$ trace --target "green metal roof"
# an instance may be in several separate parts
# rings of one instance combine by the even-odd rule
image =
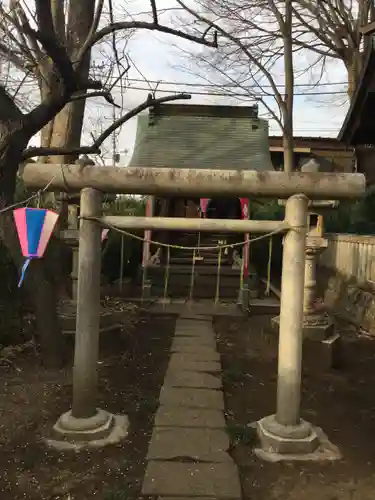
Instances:
[[[226,169],[244,169],[261,171],[274,170],[269,153],[268,134],[268,122],[257,117],[258,111],[256,106],[249,107],[164,104],[150,110],[149,115],[139,115],[134,151],[129,166],[136,167],[200,168],[205,169],[221,168]]]

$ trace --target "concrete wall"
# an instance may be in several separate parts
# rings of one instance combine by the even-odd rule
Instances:
[[[375,335],[375,236],[364,236],[340,234],[328,234],[329,244],[328,249],[321,255],[319,263],[318,283],[321,294],[324,298],[326,305],[339,317],[356,325]]]

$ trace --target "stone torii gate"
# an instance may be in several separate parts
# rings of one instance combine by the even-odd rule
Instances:
[[[311,424],[300,419],[301,370],[302,366],[304,273],[308,206],[309,200],[354,199],[364,196],[366,183],[363,174],[257,172],[253,171],[150,168],[115,168],[88,166],[83,169],[78,165],[27,164],[20,173],[25,184],[29,189],[41,189],[48,185],[50,191],[81,192],[81,214],[79,244],[79,267],[75,348],[73,375],[73,398],[71,410],[61,416],[54,427],[55,445],[88,446],[115,442],[127,434],[127,421],[125,416],[115,416],[96,407],[100,301],[101,224],[110,224],[119,228],[134,229],[205,231],[230,231],[242,233],[265,233],[279,230],[285,232],[283,254],[276,413],[259,421],[257,429],[263,449],[283,453],[303,454],[315,451],[320,439]],[[286,200],[285,221],[228,220],[132,217],[103,217],[101,211],[102,195],[108,193],[120,193],[170,196],[174,195],[202,197],[266,197]]]

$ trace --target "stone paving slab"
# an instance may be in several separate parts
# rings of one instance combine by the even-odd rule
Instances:
[[[182,314],[178,316],[177,322],[185,323],[184,322],[198,323],[202,324],[207,323],[212,324],[212,315],[202,315],[186,314]]]
[[[174,344],[171,348],[171,352],[174,352],[184,354],[191,354],[192,356],[196,356],[200,357],[204,356],[204,360],[205,362],[207,357],[208,361],[218,361],[217,356],[218,354],[216,350],[216,346],[208,345],[204,345],[199,342],[199,338],[195,338],[196,342],[195,345],[178,344],[178,343]]]
[[[192,321],[186,322],[188,321],[181,322],[177,320],[176,324],[175,326],[177,330],[185,329],[189,330],[193,330],[202,329],[202,331],[213,331],[213,328],[212,323],[208,322],[204,322]]]
[[[185,388],[162,387],[160,394],[160,404],[163,405],[177,406],[195,408],[206,408],[218,410],[224,410],[224,400],[222,391],[207,389]]]
[[[213,331],[212,323],[210,322],[194,321],[195,320],[189,321],[183,321],[177,320],[175,325],[177,330],[184,329],[194,329],[192,330],[201,329],[206,331],[209,330]]]
[[[172,406],[160,405],[156,413],[154,424],[157,427],[190,427],[213,428],[225,429],[226,425],[223,412],[219,410],[196,408],[189,408],[177,406]]]
[[[206,346],[216,350],[216,340],[213,334],[203,334],[205,335],[191,336],[176,336],[173,340],[172,345],[172,349],[189,347],[202,346]]]
[[[208,373],[176,369],[169,369],[164,380],[164,387],[189,387],[196,388],[217,389],[221,389],[222,385],[221,378]]]
[[[181,314],[178,320],[179,321],[192,321],[207,322],[212,323],[212,316],[210,315],[205,314],[187,313],[183,313],[185,314]]]
[[[177,320],[170,361],[159,399],[160,405],[155,416],[154,427],[147,455],[148,463],[142,487],[142,494],[156,497],[160,500],[189,500],[192,496],[196,500],[241,500],[241,491],[238,470],[233,460],[227,452],[230,446],[224,415],[224,399],[222,390],[220,357],[216,349],[216,338],[212,325],[212,318],[194,315],[184,311],[185,315],[190,317]]]
[[[191,355],[191,358],[194,359],[208,361],[219,361],[220,357],[217,352],[216,349],[206,345],[202,345],[196,344],[198,345],[172,346],[171,348],[171,352],[183,355],[183,356],[187,355]]]
[[[179,352],[180,353],[172,353],[170,360],[170,362],[177,362],[182,364],[185,361],[211,361],[216,362],[220,361],[220,355],[216,351],[209,348],[205,348],[203,345],[200,349],[198,345],[194,352],[183,353]]]
[[[158,496],[157,500],[192,500],[192,498],[190,497],[162,497]],[[211,497],[194,497],[194,500],[216,500],[215,498]]]
[[[147,466],[142,489],[142,495],[193,497],[210,497],[216,499],[220,499],[241,500],[241,490],[237,468],[233,462],[217,463],[210,464],[208,463],[182,463],[166,461],[150,461]]]
[[[188,328],[190,329],[185,328],[177,329],[176,327],[175,332],[175,339],[182,337],[188,337],[206,339],[209,341],[216,341],[216,337],[214,332],[208,329],[196,329]]]
[[[200,325],[208,324],[212,325],[212,316],[197,316],[191,315],[193,316],[184,315],[180,315],[177,320],[177,323],[182,323],[182,324],[186,323],[193,324],[202,324]]]
[[[172,358],[176,354],[172,354],[169,365],[169,368],[174,370],[179,369],[189,371],[196,371],[205,372],[216,373],[221,371],[221,366],[219,362],[215,361],[204,361],[186,360],[182,361],[181,358]]]
[[[147,456],[147,460],[174,460],[178,459],[182,461],[186,459],[214,463],[233,461],[227,452],[230,446],[229,438],[225,430],[215,429],[189,428],[177,428],[155,427],[152,434]]]

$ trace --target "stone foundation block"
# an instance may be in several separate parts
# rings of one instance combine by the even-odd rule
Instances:
[[[265,451],[280,454],[305,454],[313,452],[319,446],[319,440],[318,436],[312,427],[307,422],[301,421],[301,424],[297,426],[283,426],[277,423],[274,416],[264,418],[257,422],[257,432],[261,447]]]

